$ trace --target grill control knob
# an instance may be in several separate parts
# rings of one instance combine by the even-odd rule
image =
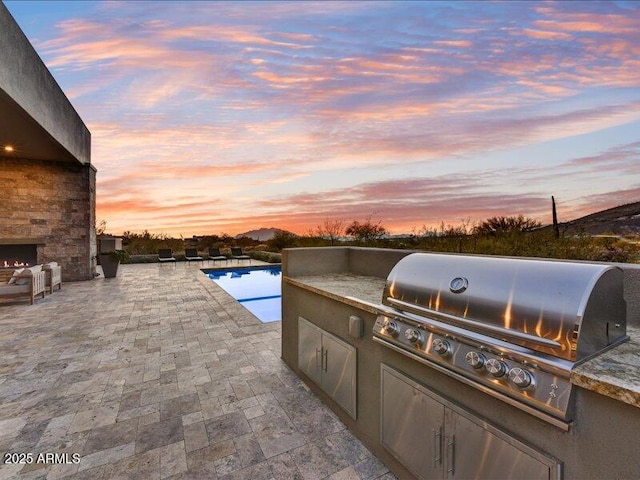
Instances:
[[[450,344],[445,340],[438,338],[437,338],[433,340],[432,345],[433,350],[437,353],[443,356],[449,353],[450,351]]]
[[[480,353],[473,351],[469,351],[465,356],[465,361],[471,366],[475,369],[481,369],[485,364],[486,359],[484,355]]]
[[[404,335],[406,339],[410,342],[414,343],[418,343],[421,342],[422,338],[422,334],[417,330],[412,328],[409,328],[405,330]]]
[[[398,334],[398,328],[397,324],[393,321],[388,320],[384,322],[384,326],[383,328],[385,333],[391,336],[397,336]]]
[[[508,376],[510,381],[515,385],[520,388],[525,388],[532,384],[533,378],[531,374],[525,370],[519,367],[515,367],[510,370]]]
[[[492,358],[486,361],[486,368],[489,373],[495,377],[501,377],[506,374],[507,368],[505,363],[497,359]]]

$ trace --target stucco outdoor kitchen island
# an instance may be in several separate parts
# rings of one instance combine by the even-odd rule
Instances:
[[[571,389],[570,419],[563,423],[498,394],[492,394],[455,373],[381,342],[373,334],[374,329],[396,327],[381,324],[380,306],[388,275],[400,260],[414,251],[345,247],[287,249],[283,253],[283,282],[282,355],[284,360],[326,404],[330,406],[352,432],[380,458],[398,478],[560,478],[569,479],[640,478],[640,458],[637,442],[640,420],[640,269],[635,265],[604,265],[604,270],[615,270],[623,282],[628,340],[601,351],[593,358],[577,364],[567,379]],[[503,363],[508,366],[510,385],[519,385],[528,370],[534,379],[543,374],[535,362],[522,361],[523,368],[514,368],[512,361],[505,358]],[[400,337],[414,341],[427,332],[399,328]],[[523,394],[544,388],[533,381]],[[479,364],[478,355],[466,354],[466,362]],[[480,359],[491,358],[491,352],[478,349]],[[449,288],[466,288],[456,277]],[[444,336],[441,343],[455,342],[455,336]],[[594,301],[607,302],[606,295],[597,295]],[[556,383],[554,379],[549,395],[553,397]]]

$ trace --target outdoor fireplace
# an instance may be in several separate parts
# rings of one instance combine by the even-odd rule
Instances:
[[[22,244],[0,245],[0,268],[7,268],[32,266],[38,263],[37,244],[33,244]]]

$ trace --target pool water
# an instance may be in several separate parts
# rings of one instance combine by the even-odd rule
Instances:
[[[263,323],[281,320],[281,266],[262,266],[260,267],[248,267],[217,270],[204,270],[208,277],[223,289],[258,318]]]

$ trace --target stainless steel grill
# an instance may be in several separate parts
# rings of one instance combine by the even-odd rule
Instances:
[[[572,419],[573,391],[570,381],[570,373],[574,366],[626,340],[626,308],[623,296],[622,270],[614,266],[583,263],[418,253],[409,255],[396,264],[388,276],[379,315],[373,328],[374,340],[567,430]]]

